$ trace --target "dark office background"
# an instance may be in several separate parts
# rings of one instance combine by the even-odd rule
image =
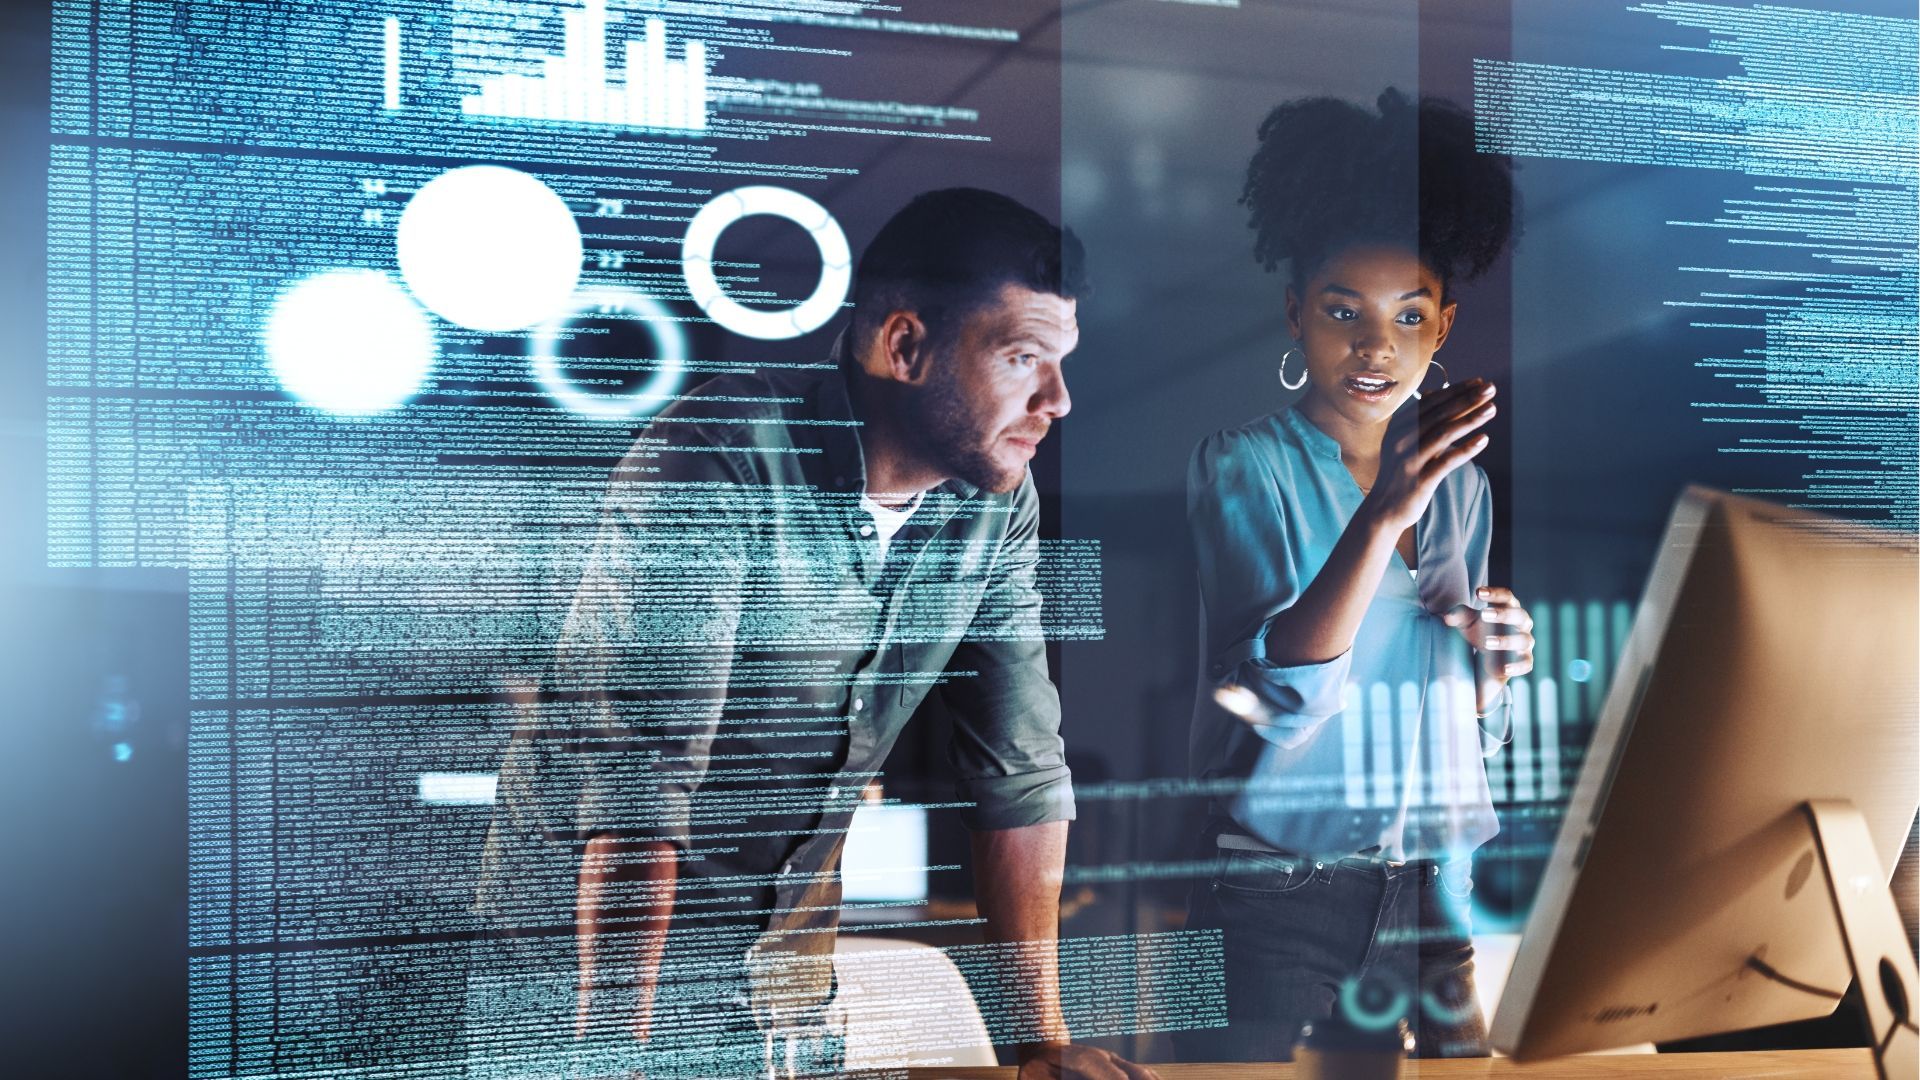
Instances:
[[[902,44],[873,71],[876,92],[908,78],[930,98],[995,117],[995,143],[958,152],[922,140],[848,141],[847,159],[860,173],[816,194],[838,215],[856,249],[897,205],[924,188],[969,183],[1006,191],[1073,226],[1087,242],[1099,291],[1081,307],[1082,345],[1068,368],[1075,409],[1036,463],[1054,535],[1102,541],[1106,640],[1055,648],[1073,769],[1082,781],[1181,776],[1193,688],[1196,606],[1184,517],[1183,468],[1195,441],[1282,404],[1274,369],[1286,345],[1278,280],[1254,264],[1237,194],[1258,121],[1278,101],[1314,93],[1369,101],[1389,84],[1468,102],[1470,60],[1511,55],[1514,29],[1506,0],[1247,2],[1238,10],[1124,0],[994,5],[1027,13],[1020,45]],[[1,970],[0,1043],[21,1075],[184,1075],[186,1041],[186,601],[183,571],[44,568],[46,10],[16,3],[0,23],[0,136],[5,138],[0,271],[0,669]],[[1708,172],[1528,160],[1520,171],[1527,234],[1515,256],[1461,293],[1461,320],[1443,356],[1454,379],[1483,374],[1501,382],[1504,413],[1482,463],[1493,477],[1502,523],[1494,572],[1531,600],[1633,602],[1673,495],[1690,480],[1729,486],[1765,481],[1752,461],[1715,453],[1714,436],[1686,407],[1702,342],[1659,302],[1674,291],[1675,243],[1660,223],[1715,203],[1734,181]],[[1196,802],[1085,805],[1072,856],[1077,864],[1191,857]],[[1070,934],[1177,928],[1182,884],[1070,889]],[[745,222],[726,242],[765,254],[774,287],[794,298],[809,289],[815,259],[804,233],[778,222]],[[890,768],[896,794],[940,796],[940,718],[912,727]],[[1644,42],[1567,29],[1584,63],[1640,63]],[[1520,859],[1488,894],[1489,916],[1521,918],[1533,883]],[[937,820],[934,862],[965,860],[957,824]],[[825,349],[834,327],[768,350],[762,356],[814,356]],[[963,875],[934,884],[964,894]]]

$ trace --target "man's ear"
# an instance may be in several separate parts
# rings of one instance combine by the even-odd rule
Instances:
[[[880,362],[888,378],[916,386],[927,377],[932,361],[926,325],[915,312],[904,310],[891,311],[879,329]]]

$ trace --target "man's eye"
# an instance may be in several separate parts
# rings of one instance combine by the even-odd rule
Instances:
[[[1037,354],[1027,353],[1018,354],[1012,358],[1011,362],[1023,368],[1033,368],[1038,362],[1038,358]]]

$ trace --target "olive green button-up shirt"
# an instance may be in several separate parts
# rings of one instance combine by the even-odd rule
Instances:
[[[953,480],[929,491],[882,556],[871,517],[858,506],[866,478],[845,363],[835,365],[714,379],[656,416],[617,469],[537,714],[521,725],[502,769],[478,908],[501,926],[566,923],[579,850],[592,835],[670,842],[682,852],[673,928],[679,937],[710,927],[752,927],[783,951],[824,955],[832,947],[840,890],[838,860],[854,806],[929,689],[939,683],[955,722],[949,753],[963,819],[971,829],[1002,829],[1073,818],[1073,797],[1059,733],[1059,697],[1046,671],[1037,586],[1038,499],[1030,477],[1012,494],[990,494]]]

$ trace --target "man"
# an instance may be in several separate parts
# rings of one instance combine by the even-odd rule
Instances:
[[[920,195],[883,227],[856,267],[854,321],[823,369],[717,377],[655,418],[618,470],[564,634],[543,739],[519,738],[503,770],[489,860],[498,874],[509,838],[537,833],[570,841],[580,852],[572,913],[578,962],[577,1031],[591,1037],[614,1025],[651,1045],[689,1048],[673,1067],[721,1075],[767,1067],[823,1072],[838,1064],[827,1019],[841,843],[854,806],[930,686],[940,682],[955,723],[951,757],[973,840],[977,900],[991,942],[1023,943],[1021,1075],[1151,1076],[1148,1071],[1064,1038],[1053,946],[1071,795],[1039,626],[1037,497],[1026,463],[1070,403],[1060,364],[1076,345],[1075,300],[1085,290],[1079,241],[1013,200],[981,190],[955,189]],[[578,795],[570,807],[552,796],[557,775]]]

